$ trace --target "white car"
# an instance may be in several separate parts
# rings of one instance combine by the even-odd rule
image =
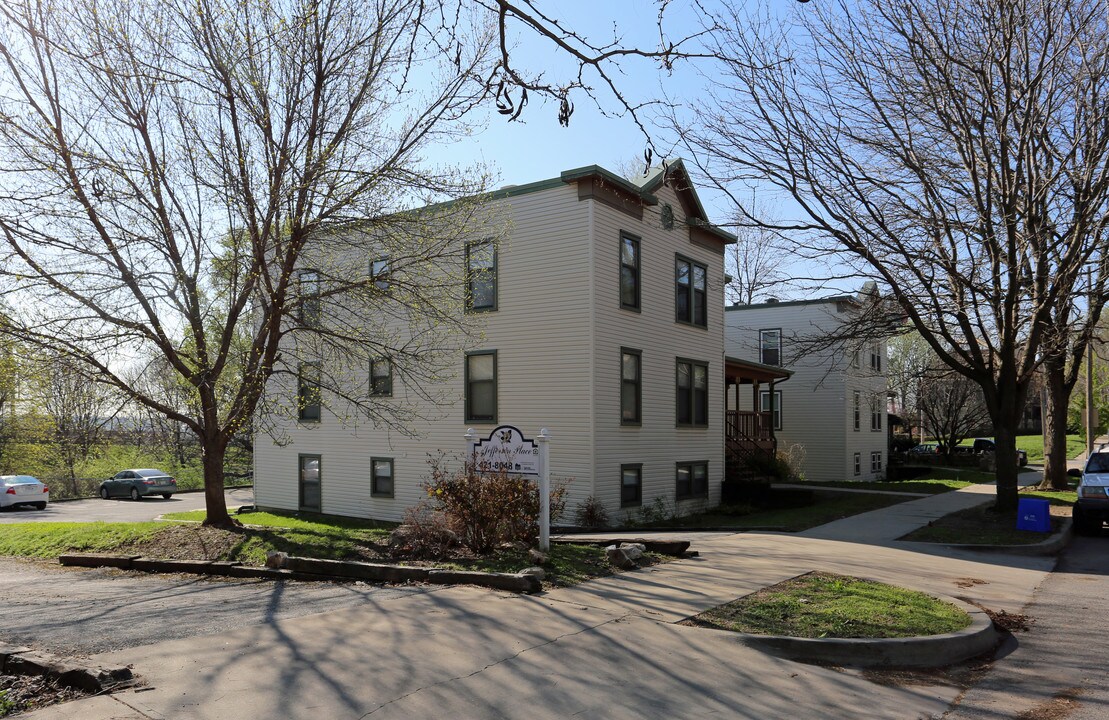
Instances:
[[[49,488],[44,484],[34,477],[27,475],[9,475],[0,477],[0,509],[22,505],[32,506],[40,510],[44,510],[49,500]]]
[[[1083,471],[1070,470],[1067,475],[1078,475],[1080,480],[1077,490],[1077,498],[1073,508],[1073,519],[1075,532],[1080,535],[1093,535],[1099,532],[1104,522],[1109,518],[1109,452],[1095,452],[1089,456]]]

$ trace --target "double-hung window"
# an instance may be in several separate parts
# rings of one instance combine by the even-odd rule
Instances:
[[[465,368],[465,418],[467,422],[475,422],[494,423],[497,418],[497,358],[495,350],[467,353]]]
[[[874,395],[871,400],[871,419],[872,431],[878,431],[882,430],[882,417],[883,411],[881,399],[880,395]]]
[[[882,344],[880,341],[876,341],[871,345],[870,354],[870,369],[877,372],[882,372]]]
[[[318,363],[311,362],[303,362],[298,366],[298,381],[297,396],[298,418],[302,421],[319,421],[321,416],[320,367]]]
[[[641,504],[642,498],[642,464],[623,464],[621,470],[620,506],[624,507],[637,506]]]
[[[303,325],[314,328],[319,326],[321,314],[320,287],[319,271],[313,270],[303,270],[298,273],[298,297],[300,304],[300,320]]]
[[[681,425],[708,426],[708,365],[702,362],[679,359],[676,364],[676,424]]]
[[[707,323],[707,267],[678,255],[675,262],[675,321],[706,327]]]
[[[641,423],[642,377],[641,368],[641,351],[625,348],[621,348],[621,424],[636,425]]]
[[[392,396],[392,366],[391,361],[387,358],[381,357],[377,357],[370,360],[370,394],[374,396]]]
[[[466,309],[472,311],[492,311],[497,309],[497,260],[496,247],[492,241],[476,241],[466,245]]]
[[[771,413],[774,430],[779,431],[782,429],[782,391],[774,391],[772,394],[768,391],[760,391],[760,408],[763,413]]]
[[[375,287],[379,292],[386,293],[389,291],[390,283],[389,256],[383,256],[371,261],[370,267],[371,277]]]
[[[861,473],[861,452],[854,452],[854,475],[858,477]]]
[[[782,354],[781,329],[765,329],[759,331],[760,362],[767,365],[778,366],[782,366]]]
[[[871,472],[876,473],[882,471],[882,454],[879,450],[878,452],[871,452]]]
[[[853,428],[855,431],[859,431],[861,426],[861,395],[859,391],[853,391]]]
[[[371,458],[371,495],[374,497],[394,497],[394,462],[392,458]]]
[[[626,234],[621,234],[620,270],[620,304],[623,309],[639,310],[641,301],[640,240],[633,236]]]
[[[676,468],[676,477],[675,496],[676,500],[705,497],[708,495],[708,483],[707,462],[697,462],[677,463]]]

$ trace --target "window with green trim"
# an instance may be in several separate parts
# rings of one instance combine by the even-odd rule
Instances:
[[[620,507],[629,507],[642,505],[642,464],[623,464],[621,468]]]
[[[371,468],[372,472],[371,493],[372,497],[394,497],[394,462],[392,458],[371,458]]]
[[[392,396],[392,365],[390,359],[383,357],[377,357],[370,360],[370,394],[374,396]]]
[[[621,348],[621,424],[637,425],[641,423],[642,376],[641,369],[641,351],[631,349]]]
[[[622,233],[621,238],[620,290],[620,298],[621,308],[639,310],[640,306],[641,285],[640,280],[640,242],[638,238]]]
[[[707,323],[707,267],[687,258],[676,256],[675,267],[675,321],[706,327]]]
[[[466,245],[466,279],[467,283],[466,302],[467,311],[491,311],[497,309],[497,258],[496,247],[492,241],[476,241]]]
[[[704,426],[708,425],[708,364],[696,361],[679,359],[676,364],[676,424],[683,425]]]
[[[304,362],[298,366],[298,384],[297,395],[298,417],[301,421],[320,421],[321,414],[320,365],[315,362]]]
[[[492,423],[497,421],[497,357],[495,351],[481,351],[467,354],[465,368],[465,418],[467,422],[483,422]]]
[[[311,269],[306,269],[298,273],[298,285],[299,315],[301,323],[308,327],[315,328],[319,326],[321,316],[320,279],[318,271]]]

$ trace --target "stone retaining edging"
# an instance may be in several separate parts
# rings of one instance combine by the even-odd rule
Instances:
[[[719,630],[741,644],[774,655],[800,661],[828,663],[836,665],[870,668],[933,668],[957,663],[990,651],[997,646],[1000,636],[989,616],[983,610],[951,597],[940,597],[940,599],[957,606],[971,616],[971,625],[959,631],[932,636],[880,639],[852,638],[823,638],[817,639],[781,636],[758,635]]]
[[[108,669],[97,666],[88,666],[44,652],[34,651],[29,648],[0,642],[0,673],[12,675],[38,675],[47,677],[64,686],[76,688],[89,693],[99,693],[134,679],[131,670],[125,667]]]
[[[149,572],[206,574],[230,577],[278,580],[287,579],[318,581],[345,580],[360,580],[397,583],[410,582],[426,582],[436,584],[467,584],[520,593],[533,593],[541,591],[541,581],[533,575],[518,573],[492,573],[357,562],[288,557],[284,569],[246,566],[236,562],[188,560],[161,560],[132,555],[123,556],[99,554],[64,554],[59,556],[60,565],[79,567],[108,567]]]

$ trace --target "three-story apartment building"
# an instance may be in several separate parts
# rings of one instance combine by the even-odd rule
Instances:
[[[261,434],[255,443],[255,493],[258,506],[397,521],[423,497],[428,454],[464,452],[467,428],[484,437],[500,425],[512,425],[530,437],[549,428],[551,476],[568,480],[569,509],[593,495],[616,518],[659,499],[680,514],[718,501],[723,473],[724,247],[735,238],[710,224],[680,160],[632,182],[594,165],[561,173],[560,177],[497,191],[492,202],[510,229],[506,241],[492,244],[476,232],[467,249],[468,288],[463,320],[481,329],[466,346],[457,348],[454,378],[444,381],[444,404],[420,415],[439,417],[409,428],[411,434],[335,416],[319,403],[300,408],[300,420],[266,419],[280,430],[281,443]],[[364,381],[381,390],[380,403],[404,395],[404,378],[391,376],[386,361],[367,366]],[[288,388],[272,383],[267,392],[288,392]]]

